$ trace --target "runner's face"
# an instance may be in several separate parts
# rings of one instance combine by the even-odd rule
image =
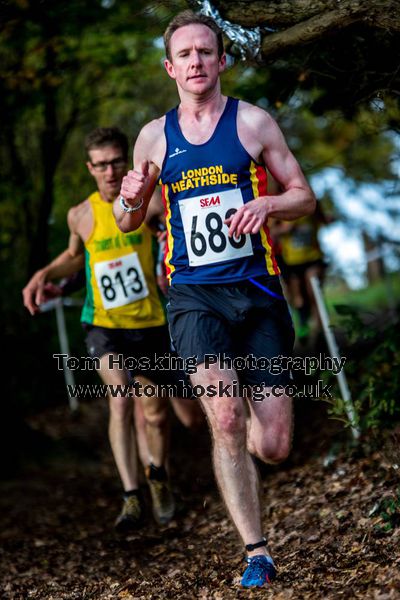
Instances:
[[[92,149],[88,152],[90,160],[86,163],[90,173],[95,179],[99,191],[104,200],[111,202],[118,196],[123,178],[126,173],[126,163],[121,149],[117,146],[106,146],[99,148]],[[121,159],[120,164],[114,165],[109,164],[105,165],[111,161],[117,161]]]
[[[216,34],[207,26],[199,24],[195,24],[182,27],[175,31],[171,37],[170,44],[171,62],[165,59],[165,66],[170,77],[176,80],[178,89],[197,95],[202,95],[215,88],[219,78],[219,74],[224,70],[226,62],[225,54],[219,59]]]

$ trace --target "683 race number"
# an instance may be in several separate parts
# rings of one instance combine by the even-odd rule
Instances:
[[[241,189],[236,188],[207,197],[202,196],[180,200],[179,205],[183,223],[186,243],[190,266],[197,266],[226,261],[252,255],[253,251],[250,235],[242,234],[238,237],[228,237],[228,226],[223,222],[233,215],[243,204]]]
[[[228,242],[234,248],[238,249],[243,247],[246,242],[246,234],[241,234],[237,240],[235,237],[228,237],[227,232],[223,231],[224,223],[220,215],[216,212],[211,212],[207,214],[205,221],[205,226],[208,233],[207,237],[197,230],[197,225],[198,217],[193,215],[190,242],[193,253],[199,257],[203,256],[207,250],[207,245],[214,253],[220,253],[225,251]],[[224,220],[232,216],[238,209],[231,208],[226,212]]]

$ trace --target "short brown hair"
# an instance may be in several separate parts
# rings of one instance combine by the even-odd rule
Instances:
[[[88,134],[85,139],[85,148],[88,153],[91,149],[100,148],[106,146],[116,146],[120,148],[125,160],[128,158],[128,140],[126,135],[117,127],[98,127]]]
[[[223,55],[224,51],[223,39],[221,30],[213,18],[202,14],[198,14],[190,10],[185,10],[175,16],[168,26],[164,34],[164,42],[167,59],[172,63],[172,59],[170,51],[170,41],[174,32],[180,28],[188,25],[197,24],[205,25],[215,33],[217,38],[218,54],[219,58]]]

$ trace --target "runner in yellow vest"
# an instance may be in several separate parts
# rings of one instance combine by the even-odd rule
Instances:
[[[317,336],[320,326],[320,320],[311,285],[311,277],[315,275],[322,283],[326,267],[323,254],[319,243],[318,236],[320,225],[328,222],[320,207],[318,202],[315,214],[305,216],[291,222],[275,220],[271,225],[272,234],[275,238],[275,242],[279,247],[281,260],[280,265],[282,276],[286,284],[290,304],[298,312],[299,320],[299,325],[296,331],[299,341],[306,341],[311,332],[313,339]]]
[[[128,146],[127,137],[115,128],[98,128],[86,137],[86,148],[89,158],[87,166],[99,189],[78,205],[70,209],[68,216],[70,239],[68,248],[49,264],[34,275],[23,291],[24,303],[32,315],[38,312],[38,307],[46,298],[46,282],[76,273],[84,264],[86,273],[86,297],[81,319],[87,334],[86,342],[90,356],[100,360],[99,374],[106,385],[127,385],[131,380],[131,374],[123,367],[127,357],[133,365],[145,360],[154,361],[155,352],[160,356],[170,353],[170,343],[163,306],[156,284],[155,267],[154,236],[145,222],[136,232],[124,234],[117,227],[112,215],[112,203],[118,195],[122,178],[126,172]],[[167,399],[158,397],[135,399],[127,395],[115,397],[109,394],[110,415],[109,436],[114,457],[124,490],[123,509],[116,522],[117,530],[124,531],[138,527],[143,521],[143,503],[139,488],[135,437],[132,418],[134,405],[141,459],[147,464],[146,472],[153,503],[153,513],[159,524],[166,524],[174,515],[175,506],[165,466],[167,457]],[[174,408],[184,424],[190,425],[200,419],[195,402],[174,399]],[[151,369],[133,369],[135,375],[139,372],[142,382],[164,383],[170,373]]]
[[[90,206],[93,222],[92,232],[85,241],[85,265],[87,285],[87,293],[82,315],[82,322],[106,328],[140,329],[165,325],[166,319],[157,288],[155,277],[154,237],[147,225],[143,224],[136,232],[124,234],[117,228],[112,213],[112,204],[104,201],[99,192],[95,192],[86,201]]]
[[[286,265],[290,267],[295,266],[302,265],[320,260],[323,256],[318,239],[318,235],[319,223],[315,215],[302,217],[292,222],[284,222],[288,229],[281,232],[280,239],[282,256]]]

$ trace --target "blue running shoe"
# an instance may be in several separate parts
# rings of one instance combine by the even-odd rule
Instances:
[[[276,570],[271,558],[264,555],[257,555],[250,558],[246,559],[248,565],[242,577],[241,584],[244,587],[261,587],[266,584],[270,584],[276,576]]]

